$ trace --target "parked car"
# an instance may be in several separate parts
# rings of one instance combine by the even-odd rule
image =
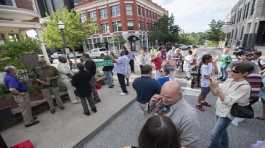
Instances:
[[[108,54],[108,50],[105,48],[97,48],[93,49],[89,50],[91,51],[85,52],[90,55],[91,58],[97,58],[101,56],[103,53],[104,55]]]
[[[52,59],[57,59],[61,56],[65,56],[66,55],[62,52],[55,52],[51,54],[50,57]]]
[[[66,55],[62,52],[56,52],[52,53],[50,57],[52,58],[50,59],[57,59],[61,56],[65,56]],[[75,52],[75,55],[72,51],[70,54],[69,52],[69,56],[68,54],[69,58],[75,58],[73,57],[79,58],[83,55],[82,54],[78,52]]]
[[[80,58],[82,55],[82,53],[76,52],[75,53],[71,52],[69,55],[69,58],[75,58],[73,57]]]

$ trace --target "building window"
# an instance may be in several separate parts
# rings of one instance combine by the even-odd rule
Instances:
[[[234,40],[238,40],[237,39],[238,30],[236,29],[235,33]]]
[[[0,0],[0,5],[5,5],[14,6],[14,3],[13,5],[12,0]]]
[[[142,10],[141,8],[142,11],[142,15],[145,16],[145,10],[142,6]]]
[[[93,12],[90,12],[89,16],[92,21],[96,21],[97,19],[96,11],[91,11]]]
[[[109,25],[107,24],[101,24],[101,29],[102,33],[108,33],[109,31]]]
[[[249,12],[250,3],[248,3],[246,9],[247,9],[246,12],[245,18],[248,18]]]
[[[132,6],[131,4],[126,4],[126,6],[125,7],[127,16],[132,16],[133,15]]]
[[[142,15],[141,6],[138,5],[137,9],[138,15],[139,16],[141,16]]]
[[[120,16],[120,5],[115,5],[117,6],[112,6],[112,16],[117,17],[115,16]]]
[[[241,30],[241,34],[240,39],[241,41],[243,39],[244,31],[244,25]]]
[[[129,21],[127,22],[128,28],[128,30],[134,30],[134,22],[133,21]]]
[[[81,19],[81,22],[84,23],[87,19],[86,13],[81,13],[81,17],[80,15]]]
[[[122,29],[121,22],[119,21],[114,21],[116,22],[112,22],[112,27],[114,32],[118,31],[122,31]]]
[[[108,15],[107,14],[107,9],[105,8],[101,9],[100,10],[100,19],[107,19]]]
[[[145,28],[144,22],[140,22],[140,30],[144,30]]]
[[[253,0],[251,11],[251,17],[254,13],[256,0]]]

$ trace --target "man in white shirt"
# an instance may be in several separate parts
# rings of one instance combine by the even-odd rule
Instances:
[[[73,74],[73,73],[70,69],[68,62],[67,64],[67,60],[66,58],[61,56],[60,58],[59,56],[59,63],[57,67],[57,71],[58,70],[61,81],[66,87],[67,89],[68,95],[70,99],[73,104],[81,102],[80,101],[79,98],[78,100],[74,92],[74,88],[71,83],[71,78],[70,78]]]

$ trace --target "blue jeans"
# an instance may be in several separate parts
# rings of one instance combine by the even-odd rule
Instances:
[[[227,67],[228,68],[227,66],[223,67],[222,65],[221,70],[221,78],[220,76],[221,79],[226,80],[228,77]]]
[[[112,72],[110,71],[104,71],[105,80],[105,84],[109,86],[109,87],[113,85]]]
[[[211,140],[210,144],[208,148],[229,148],[229,140],[227,130],[227,128],[230,124],[231,123],[231,119],[222,117],[217,117],[217,120],[214,128],[213,131],[211,138]]]

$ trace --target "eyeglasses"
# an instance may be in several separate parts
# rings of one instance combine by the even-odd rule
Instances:
[[[240,72],[234,69],[230,70],[234,73],[238,73]]]

